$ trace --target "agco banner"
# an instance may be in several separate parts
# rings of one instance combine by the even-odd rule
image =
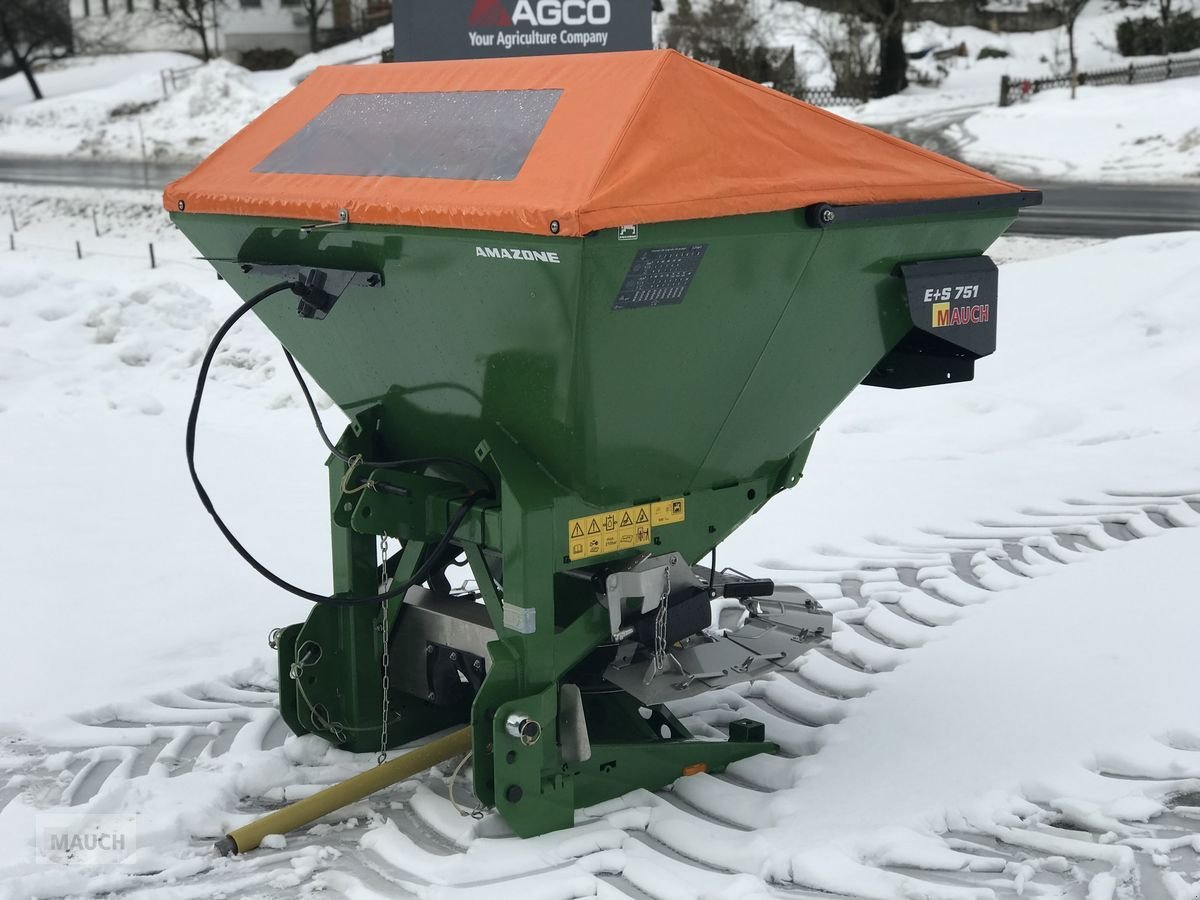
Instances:
[[[651,11],[654,0],[393,0],[395,39],[394,60],[403,61],[558,54],[565,53],[637,50],[651,48]]]

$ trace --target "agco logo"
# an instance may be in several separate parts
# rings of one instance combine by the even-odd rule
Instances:
[[[611,9],[610,0],[517,0],[511,12],[501,0],[477,0],[467,20],[470,27],[509,27],[522,24],[537,26],[559,26],[605,25],[611,22]]]

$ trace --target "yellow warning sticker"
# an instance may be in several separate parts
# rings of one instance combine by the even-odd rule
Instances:
[[[652,525],[673,524],[684,520],[684,500],[680,499],[624,508],[572,519],[567,523],[569,555],[571,561],[649,545],[652,540]]]
[[[670,500],[662,501],[651,504],[651,515],[652,525],[656,526],[674,524],[685,520],[685,501],[683,497]]]

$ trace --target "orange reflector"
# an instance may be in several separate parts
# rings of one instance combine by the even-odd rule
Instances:
[[[690,776],[702,773],[707,772],[708,768],[706,763],[701,762],[685,766],[682,770],[682,776]]]

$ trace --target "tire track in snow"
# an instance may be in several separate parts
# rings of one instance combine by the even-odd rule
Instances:
[[[825,559],[819,567],[779,572],[835,612],[835,631],[822,647],[764,679],[676,704],[680,717],[698,732],[726,734],[728,722],[745,714],[761,718],[783,754],[741,762],[719,776],[697,776],[657,795],[641,792],[578,814],[576,828],[524,842],[509,838],[499,819],[460,820],[436,775],[400,786],[352,809],[359,827],[329,826],[289,839],[290,851],[213,864],[193,879],[201,894],[218,890],[227,896],[295,896],[282,874],[306,867],[313,882],[337,895],[483,897],[501,881],[487,861],[501,855],[529,861],[520,887],[532,897],[609,896],[666,900],[720,889],[741,896],[831,896],[811,885],[738,871],[746,859],[767,853],[758,836],[774,792],[786,786],[796,758],[816,754],[858,697],[874,691],[878,674],[892,670],[970,607],[1077,561],[1174,528],[1200,526],[1200,494],[1110,494],[1099,501],[1072,500],[977,524],[969,533],[932,533],[918,544],[880,546],[864,559]],[[890,877],[896,891],[936,898],[1023,896],[1196,898],[1200,859],[1200,736],[1178,735],[1159,745],[1156,764],[1098,755],[1096,777],[1145,785],[1167,798],[1164,810],[1147,819],[1106,817],[1085,809],[1031,804],[1019,825],[976,831],[957,827],[941,837],[946,849],[962,857],[958,867],[933,870],[898,864],[862,867]],[[274,708],[275,695],[260,686],[227,679],[70,719],[40,735],[15,735],[6,744],[0,757],[36,759],[29,765],[0,767],[0,811],[16,797],[40,807],[88,808],[131,782],[220,769],[225,759],[279,751],[288,732]],[[345,778],[348,754],[340,766],[323,759],[290,760],[291,784],[318,786]],[[253,815],[285,801],[286,789],[243,797],[236,812]],[[372,814],[397,841],[360,848],[363,816]],[[700,861],[690,852],[697,832],[724,850]]]

